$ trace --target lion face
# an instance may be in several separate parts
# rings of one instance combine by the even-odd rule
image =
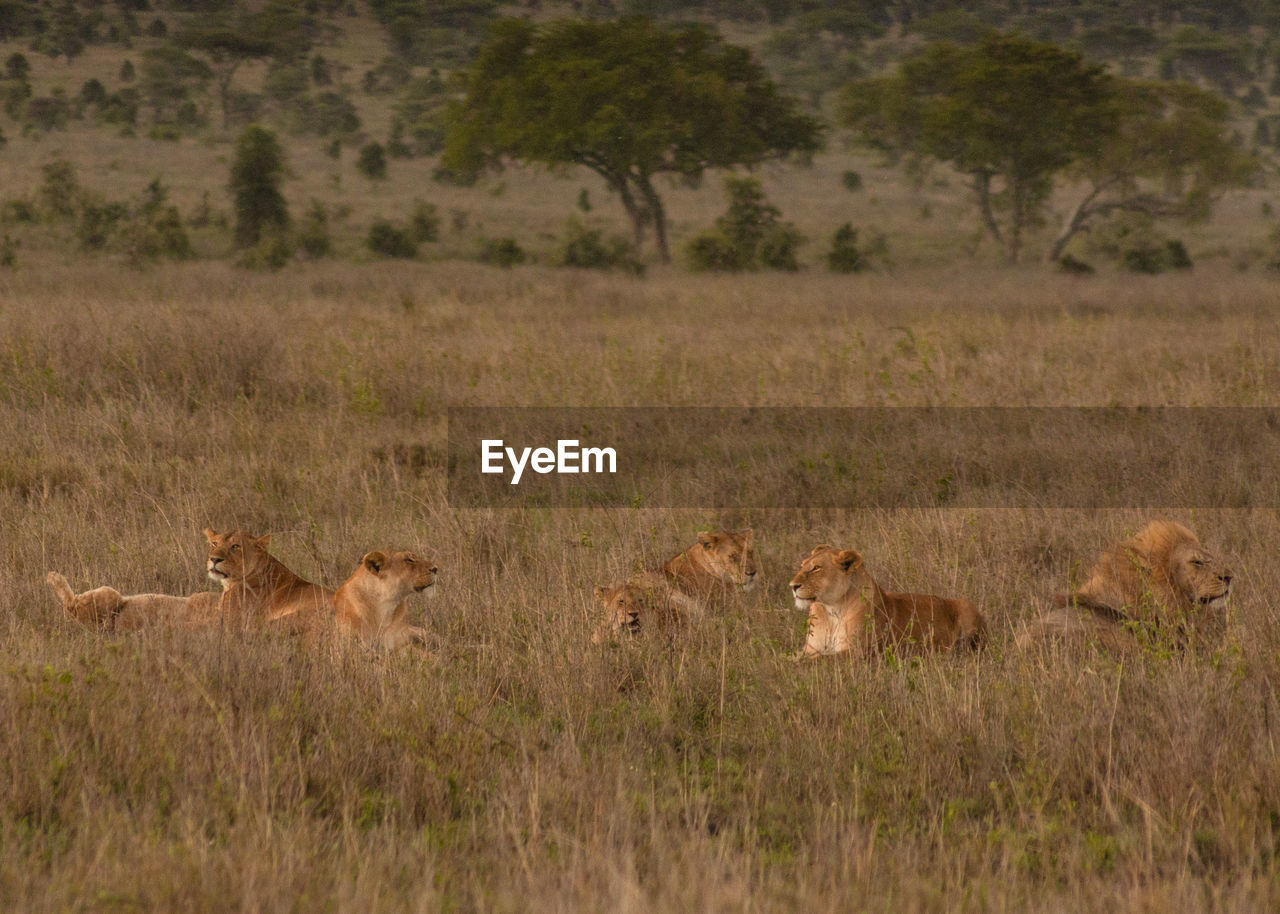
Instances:
[[[261,569],[266,567],[270,559],[267,548],[271,536],[255,537],[246,532],[238,530],[220,534],[206,527],[204,532],[209,544],[209,552],[207,562],[207,574],[210,579],[224,586],[251,578]]]
[[[806,612],[815,601],[830,606],[842,605],[851,594],[857,595],[872,585],[871,579],[863,564],[861,555],[853,550],[837,550],[828,545],[821,545],[814,548],[809,556],[802,561],[799,570],[790,583],[796,607]]]
[[[1231,570],[1217,557],[1198,546],[1186,545],[1175,550],[1170,557],[1171,572],[1174,584],[1194,608],[1214,611],[1224,609],[1230,594]]]
[[[374,579],[388,601],[398,602],[413,593],[425,593],[430,597],[434,596],[438,568],[434,562],[425,559],[410,551],[395,551],[387,553],[376,551],[366,554],[362,559],[361,565],[365,572]]]
[[[706,531],[698,533],[698,547],[702,553],[708,569],[721,581],[748,591],[755,585],[758,570],[754,548],[754,530],[749,528],[744,531]]]
[[[592,642],[597,644],[609,641],[619,634],[630,635],[640,634],[641,628],[640,620],[646,604],[644,590],[633,584],[625,583],[616,587],[606,587],[596,586],[593,592],[595,603],[602,609],[603,619],[592,634]]]

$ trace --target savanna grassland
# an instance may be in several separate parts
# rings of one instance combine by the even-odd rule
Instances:
[[[867,277],[631,278],[535,268],[500,271],[469,264],[301,265],[270,275],[199,263],[136,272],[92,264],[0,276],[2,579],[0,711],[0,895],[12,910],[607,910],[1270,909],[1276,904],[1280,785],[1274,739],[1280,633],[1272,607],[1280,520],[1274,511],[1174,511],[1237,571],[1227,642],[1127,659],[1027,657],[1012,651],[1012,638],[1105,544],[1159,511],[938,511],[458,510],[446,503],[445,404],[1271,404],[1280,381],[1272,318],[1279,290],[1261,274],[1079,280],[1014,269]],[[71,625],[42,582],[46,569],[62,570],[77,589],[108,582],[126,591],[201,589],[204,525],[271,531],[276,554],[305,577],[336,586],[370,547],[415,547],[441,565],[440,597],[412,608],[435,639],[431,656],[319,652],[271,634],[189,630],[103,636]],[[995,635],[985,656],[913,663],[790,662],[804,626],[785,589],[799,557],[818,541],[857,546],[886,586],[966,595],[987,610]],[[591,645],[590,588],[682,548],[700,528],[749,525],[757,529],[764,586],[683,641]]]
[[[364,124],[333,158],[317,136],[285,136],[285,196],[296,219],[316,200],[328,210],[332,249],[320,260],[291,259],[277,272],[233,266],[227,175],[235,137],[203,95],[204,125],[168,140],[79,119],[45,132],[5,122],[0,235],[15,261],[0,268],[0,908],[17,911],[597,911],[1275,910],[1280,904],[1280,700],[1280,510],[1246,509],[471,509],[447,501],[447,406],[1280,405],[1280,350],[1271,193],[1263,183],[1222,196],[1205,222],[1161,226],[1186,242],[1195,270],[1137,277],[1098,259],[1098,275],[1072,278],[1040,263],[1009,267],[982,233],[962,178],[940,167],[915,180],[833,137],[810,166],[772,164],[757,170],[768,198],[808,238],[797,273],[700,274],[647,257],[645,275],[551,267],[566,218],[621,235],[627,220],[600,180],[582,171],[512,167],[467,188],[433,182],[434,157],[391,160],[386,181],[356,171],[354,146],[389,131],[392,101],[355,88],[388,53],[386,34],[367,15],[340,15],[341,38],[319,43]],[[73,625],[43,582],[56,569],[74,586],[185,594],[206,588],[204,526],[272,534],[272,552],[306,579],[337,587],[370,549],[412,548],[440,565],[439,596],[409,602],[433,647],[389,657],[311,647],[278,633],[160,627],[143,633],[98,633]],[[1235,570],[1226,640],[1128,657],[1022,655],[1013,638],[1081,575],[1100,549],[1156,515],[1186,523]],[[799,558],[821,542],[857,548],[885,588],[965,596],[986,611],[993,633],[985,654],[942,659],[792,663],[805,627],[786,590]],[[592,645],[591,589],[668,558],[705,529],[754,527],[763,584],[684,637]],[[190,232],[190,258],[132,266],[118,247],[84,251],[72,223],[43,213],[43,165],[69,161],[84,191],[134,201],[157,178]],[[74,96],[91,77],[118,91],[122,61],[161,41],[136,36],[132,49],[95,43],[70,60],[27,52],[36,93]],[[363,243],[374,218],[406,221],[419,200],[437,207],[440,234],[412,260],[378,260]],[[662,184],[675,250],[725,210],[718,174],[699,185]],[[846,220],[887,244],[871,272],[836,276],[822,266],[831,231]],[[484,238],[512,236],[534,261],[508,270],[473,262]],[[1079,188],[1061,185],[1027,249],[1045,246]],[[260,89],[266,67],[246,63],[235,86]],[[1083,491],[1113,483],[1105,466],[1071,483]],[[733,25],[725,34],[758,47],[764,38]]]

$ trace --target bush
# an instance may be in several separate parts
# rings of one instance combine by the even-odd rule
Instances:
[[[283,151],[275,135],[261,127],[254,125],[246,129],[238,139],[230,180],[236,220],[235,229],[235,246],[242,248],[257,245],[264,230],[270,228],[281,234],[287,229],[289,221],[286,203],[279,187],[284,173]]]
[[[805,239],[792,223],[780,221],[780,211],[765,199],[759,180],[729,176],[724,183],[729,202],[727,212],[717,219],[715,229],[700,234],[690,241],[685,250],[691,265],[696,270],[736,271],[755,268],[762,265],[769,268],[792,271],[799,268],[796,252]]]
[[[122,64],[119,73],[119,77],[122,82],[132,82],[136,77],[136,72],[135,67],[131,60],[127,59]]]
[[[362,147],[359,151],[356,163],[356,167],[359,172],[371,180],[381,180],[387,177],[387,167],[385,150],[381,144],[376,142],[371,142]]]
[[[56,159],[42,166],[42,182],[37,192],[41,208],[49,216],[62,219],[68,219],[74,216],[82,191],[76,173],[75,166],[63,159]]]
[[[71,114],[70,106],[64,94],[59,89],[49,96],[32,98],[26,103],[25,118],[28,124],[45,132],[65,128]]]
[[[329,255],[332,246],[329,231],[327,208],[319,201],[312,201],[311,207],[299,222],[297,240],[301,249],[312,259],[318,259]]]
[[[594,269],[622,268],[638,274],[642,272],[643,266],[633,256],[631,243],[621,236],[612,236],[606,240],[601,229],[589,229],[578,219],[572,217],[565,222],[564,235],[554,257],[554,262],[560,266]]]
[[[86,197],[81,203],[76,221],[75,233],[81,248],[85,250],[95,250],[104,248],[117,228],[129,215],[128,207],[123,202],[92,199]]]
[[[366,241],[367,247],[374,252],[387,257],[409,259],[417,255],[417,244],[407,231],[397,227],[385,220],[377,220],[371,226]]]
[[[832,245],[825,258],[829,271],[841,273],[857,273],[868,269],[869,264],[865,255],[858,247],[858,230],[853,228],[850,222],[846,222],[835,231],[832,240]]]
[[[355,133],[361,128],[361,122],[354,104],[346,96],[336,92],[329,91],[318,94],[307,106],[300,125],[302,130],[324,137],[345,137]]]
[[[6,59],[4,73],[6,79],[24,81],[28,79],[31,68],[30,64],[25,55],[19,52],[14,52]]]
[[[1180,270],[1193,269],[1193,263],[1183,243],[1177,239],[1171,239],[1165,242],[1165,252],[1166,260],[1170,269]]]
[[[708,230],[697,235],[688,242],[685,249],[691,268],[697,271],[737,271],[745,268],[740,251],[717,230]]]
[[[252,246],[242,250],[237,260],[239,266],[250,269],[278,269],[286,265],[293,255],[294,249],[287,232],[271,227],[263,231],[258,242]]]
[[[1084,261],[1080,260],[1069,254],[1065,254],[1057,260],[1058,271],[1070,275],[1082,276],[1093,275],[1096,271],[1091,265]]]
[[[842,173],[841,180],[843,187],[847,190],[853,192],[861,190],[863,186],[863,179],[859,172],[852,170],[847,170]]]
[[[439,232],[440,218],[434,204],[418,201],[410,221],[410,232],[415,242],[422,243],[436,242]]]
[[[769,269],[793,272],[798,271],[799,265],[796,256],[796,252],[806,239],[791,223],[771,225],[765,232],[758,245],[758,256],[760,264]]]
[[[479,259],[482,263],[507,268],[526,262],[526,254],[514,239],[509,237],[482,240]]]

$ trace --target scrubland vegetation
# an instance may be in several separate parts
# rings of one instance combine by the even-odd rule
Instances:
[[[1112,405],[1275,406],[1280,390],[1276,230],[1271,194],[1275,61],[1269,4],[1128,4],[1066,16],[1052,6],[752,3],[547,6],[375,3],[224,5],[208,20],[189,5],[0,3],[4,143],[0,160],[0,690],[0,904],[11,910],[1273,910],[1280,901],[1280,768],[1276,763],[1280,629],[1273,611],[1280,523],[1274,506],[1166,510],[459,509],[446,499],[446,408],[451,405],[610,406]],[[626,208],[599,172],[517,158],[467,184],[446,166],[447,112],[498,13],[519,14],[541,27],[568,15],[606,21],[636,11],[713,23],[825,132],[811,163],[767,160],[655,177],[674,262],[656,256],[651,211]],[[972,48],[990,26],[1082,52],[1126,80],[1193,80],[1188,106],[1206,149],[1231,149],[1248,170],[1159,182],[1154,158],[1131,178],[1149,210],[1110,213],[1070,239],[1071,273],[1036,261],[1135,135],[1081,151],[1014,207],[998,177],[987,188],[996,226],[1019,225],[1020,265],[975,204],[971,158],[952,161],[850,108],[851,79],[876,92],[903,89],[901,63],[939,38]],[[335,587],[370,548],[412,548],[440,565],[439,597],[410,604],[433,650],[381,658],[222,629],[101,635],[72,625],[43,582],[52,568],[75,586],[186,593],[205,587],[203,526],[271,532],[273,552],[304,578]],[[1155,515],[1185,522],[1236,571],[1226,640],[1130,657],[1018,655],[1012,639],[1110,543]],[[884,587],[968,597],[989,616],[993,644],[978,658],[791,663],[804,629],[785,587],[800,557],[821,541],[858,548]],[[685,638],[593,646],[591,588],[668,558],[706,528],[755,527],[763,584]],[[1164,94],[1125,83],[1125,111]],[[492,157],[496,135],[463,150]],[[1106,467],[1076,483],[1107,486]]]

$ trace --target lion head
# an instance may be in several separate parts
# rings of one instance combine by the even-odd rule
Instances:
[[[876,586],[863,563],[862,556],[854,550],[838,550],[826,544],[815,547],[801,563],[799,570],[790,583],[796,607],[807,611],[815,601],[828,606],[840,606],[852,597],[870,597]]]
[[[595,586],[593,593],[595,602],[603,610],[603,619],[592,634],[593,643],[604,643],[619,634],[635,635],[641,631],[640,619],[645,607],[645,597],[641,587],[628,583],[613,587]]]
[[[209,552],[207,562],[207,574],[210,579],[224,586],[229,583],[253,578],[255,574],[269,566],[271,558],[267,551],[270,535],[255,537],[247,532],[238,530],[220,534],[207,527],[204,532],[209,544]]]
[[[410,551],[395,551],[389,552],[375,551],[366,554],[361,561],[361,567],[366,574],[377,582],[378,589],[384,591],[387,599],[392,602],[398,602],[413,593],[426,592],[429,598],[435,595],[435,586],[438,568],[433,562],[422,558]]]
[[[1085,583],[1073,597],[1077,602],[1102,606],[1143,621],[1156,621],[1172,613],[1189,618],[1223,615],[1230,593],[1232,571],[1221,559],[1202,546],[1195,534],[1183,525],[1167,521],[1153,521],[1133,536],[1109,548],[1099,557]]]
[[[754,548],[754,530],[750,528],[743,531],[702,531],[697,536],[697,549],[701,552],[704,566],[713,576],[722,582],[747,591],[755,585],[758,569]]]

